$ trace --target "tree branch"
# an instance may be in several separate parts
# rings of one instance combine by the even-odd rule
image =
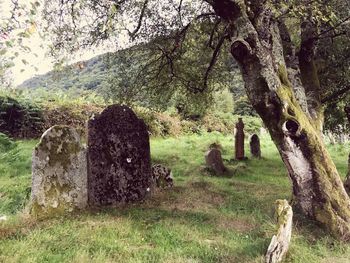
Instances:
[[[205,73],[204,78],[204,83],[203,88],[205,89],[207,88],[208,80],[210,73],[215,65],[216,62],[219,55],[219,53],[223,44],[224,44],[225,39],[228,37],[225,31],[224,33],[220,38],[216,46],[212,55],[212,57],[208,67]]]
[[[323,98],[322,98],[321,102],[324,103],[330,102],[332,101],[336,101],[340,99],[346,94],[350,91],[350,86],[348,86],[346,87],[336,91],[329,95]]]
[[[322,115],[321,99],[320,90],[320,86],[317,69],[314,59],[317,41],[315,37],[318,34],[316,25],[310,18],[303,21],[301,25],[301,44],[299,54],[298,56],[299,60],[299,65],[301,76],[301,80],[305,90],[308,100],[308,105],[310,114],[314,120],[319,120]],[[318,123],[319,128],[323,123]]]
[[[145,0],[143,4],[139,18],[138,23],[135,29],[131,32],[129,30],[129,34],[132,40],[134,40],[136,35],[140,29],[142,25],[142,23],[145,13],[145,11],[147,7],[149,0]]]

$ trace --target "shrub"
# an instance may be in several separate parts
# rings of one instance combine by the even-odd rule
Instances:
[[[18,101],[10,97],[6,96],[0,96],[0,132],[4,133],[14,138],[35,138],[40,136],[42,131],[43,123],[43,118],[42,113],[39,107],[26,101]]]

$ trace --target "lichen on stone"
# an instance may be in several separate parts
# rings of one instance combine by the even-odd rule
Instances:
[[[31,214],[39,217],[44,216],[49,216],[71,211],[77,208],[84,208],[87,204],[87,168],[86,149],[81,143],[79,135],[75,129],[67,126],[54,126],[44,133],[39,143],[35,148],[33,153],[32,174],[32,192],[30,210]]]

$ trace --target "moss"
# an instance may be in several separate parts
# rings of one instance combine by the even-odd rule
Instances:
[[[35,149],[40,149],[42,146],[43,151],[47,153],[49,157],[49,166],[53,166],[57,164],[61,165],[65,170],[70,166],[72,156],[76,155],[81,149],[81,147],[78,141],[71,143],[76,138],[73,138],[68,126],[53,126],[51,132],[57,134],[62,132],[62,135],[58,136],[49,136],[51,137],[44,136],[39,143]]]
[[[69,185],[60,185],[57,179],[50,179],[50,184],[51,186],[49,190],[45,192],[45,202],[47,206],[42,205],[38,203],[38,200],[34,200],[30,205],[30,213],[35,216],[39,218],[51,217],[54,216],[61,215],[72,210],[74,208],[72,204],[63,200],[62,195],[67,193],[67,196],[72,189]],[[57,201],[58,205],[57,207],[53,207],[49,204],[53,201]]]
[[[40,156],[39,158],[44,158],[48,157],[48,164],[45,165],[49,168],[54,169],[55,166],[62,167],[66,173],[70,165],[73,157],[80,152],[81,148],[79,140],[75,141],[76,139],[68,126],[54,126],[49,133],[44,136],[36,147],[36,150]],[[34,200],[31,205],[30,210],[31,214],[40,217],[55,216],[71,210],[73,209],[73,204],[63,198],[64,196],[68,196],[72,189],[71,185],[65,184],[61,185],[55,173],[53,174],[43,182],[44,200],[45,205],[38,204],[38,200]],[[57,207],[52,207],[50,203],[57,201]]]
[[[292,86],[290,82],[288,77],[288,73],[285,65],[280,64],[279,66],[278,73],[279,78],[282,84],[289,87],[293,87]]]

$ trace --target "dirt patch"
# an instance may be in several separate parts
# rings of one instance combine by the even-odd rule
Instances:
[[[32,218],[24,218],[15,223],[7,222],[0,224],[0,240],[3,239],[11,238],[21,236],[25,236],[30,233],[33,229],[39,226],[39,222]],[[44,225],[46,224],[40,223]]]
[[[257,226],[250,221],[251,220],[241,218],[227,217],[223,217],[223,216],[217,218],[215,223],[219,229],[224,230],[232,230],[236,232],[243,233],[249,232],[253,230],[253,229]]]
[[[226,200],[225,196],[223,194],[216,192],[211,189],[212,184],[205,182],[189,182],[186,186],[180,187],[175,187],[171,189],[161,190],[156,190],[151,199],[145,202],[146,207],[154,207],[161,208],[167,210],[194,211],[205,211],[213,209],[217,209],[221,205],[225,204]]]

